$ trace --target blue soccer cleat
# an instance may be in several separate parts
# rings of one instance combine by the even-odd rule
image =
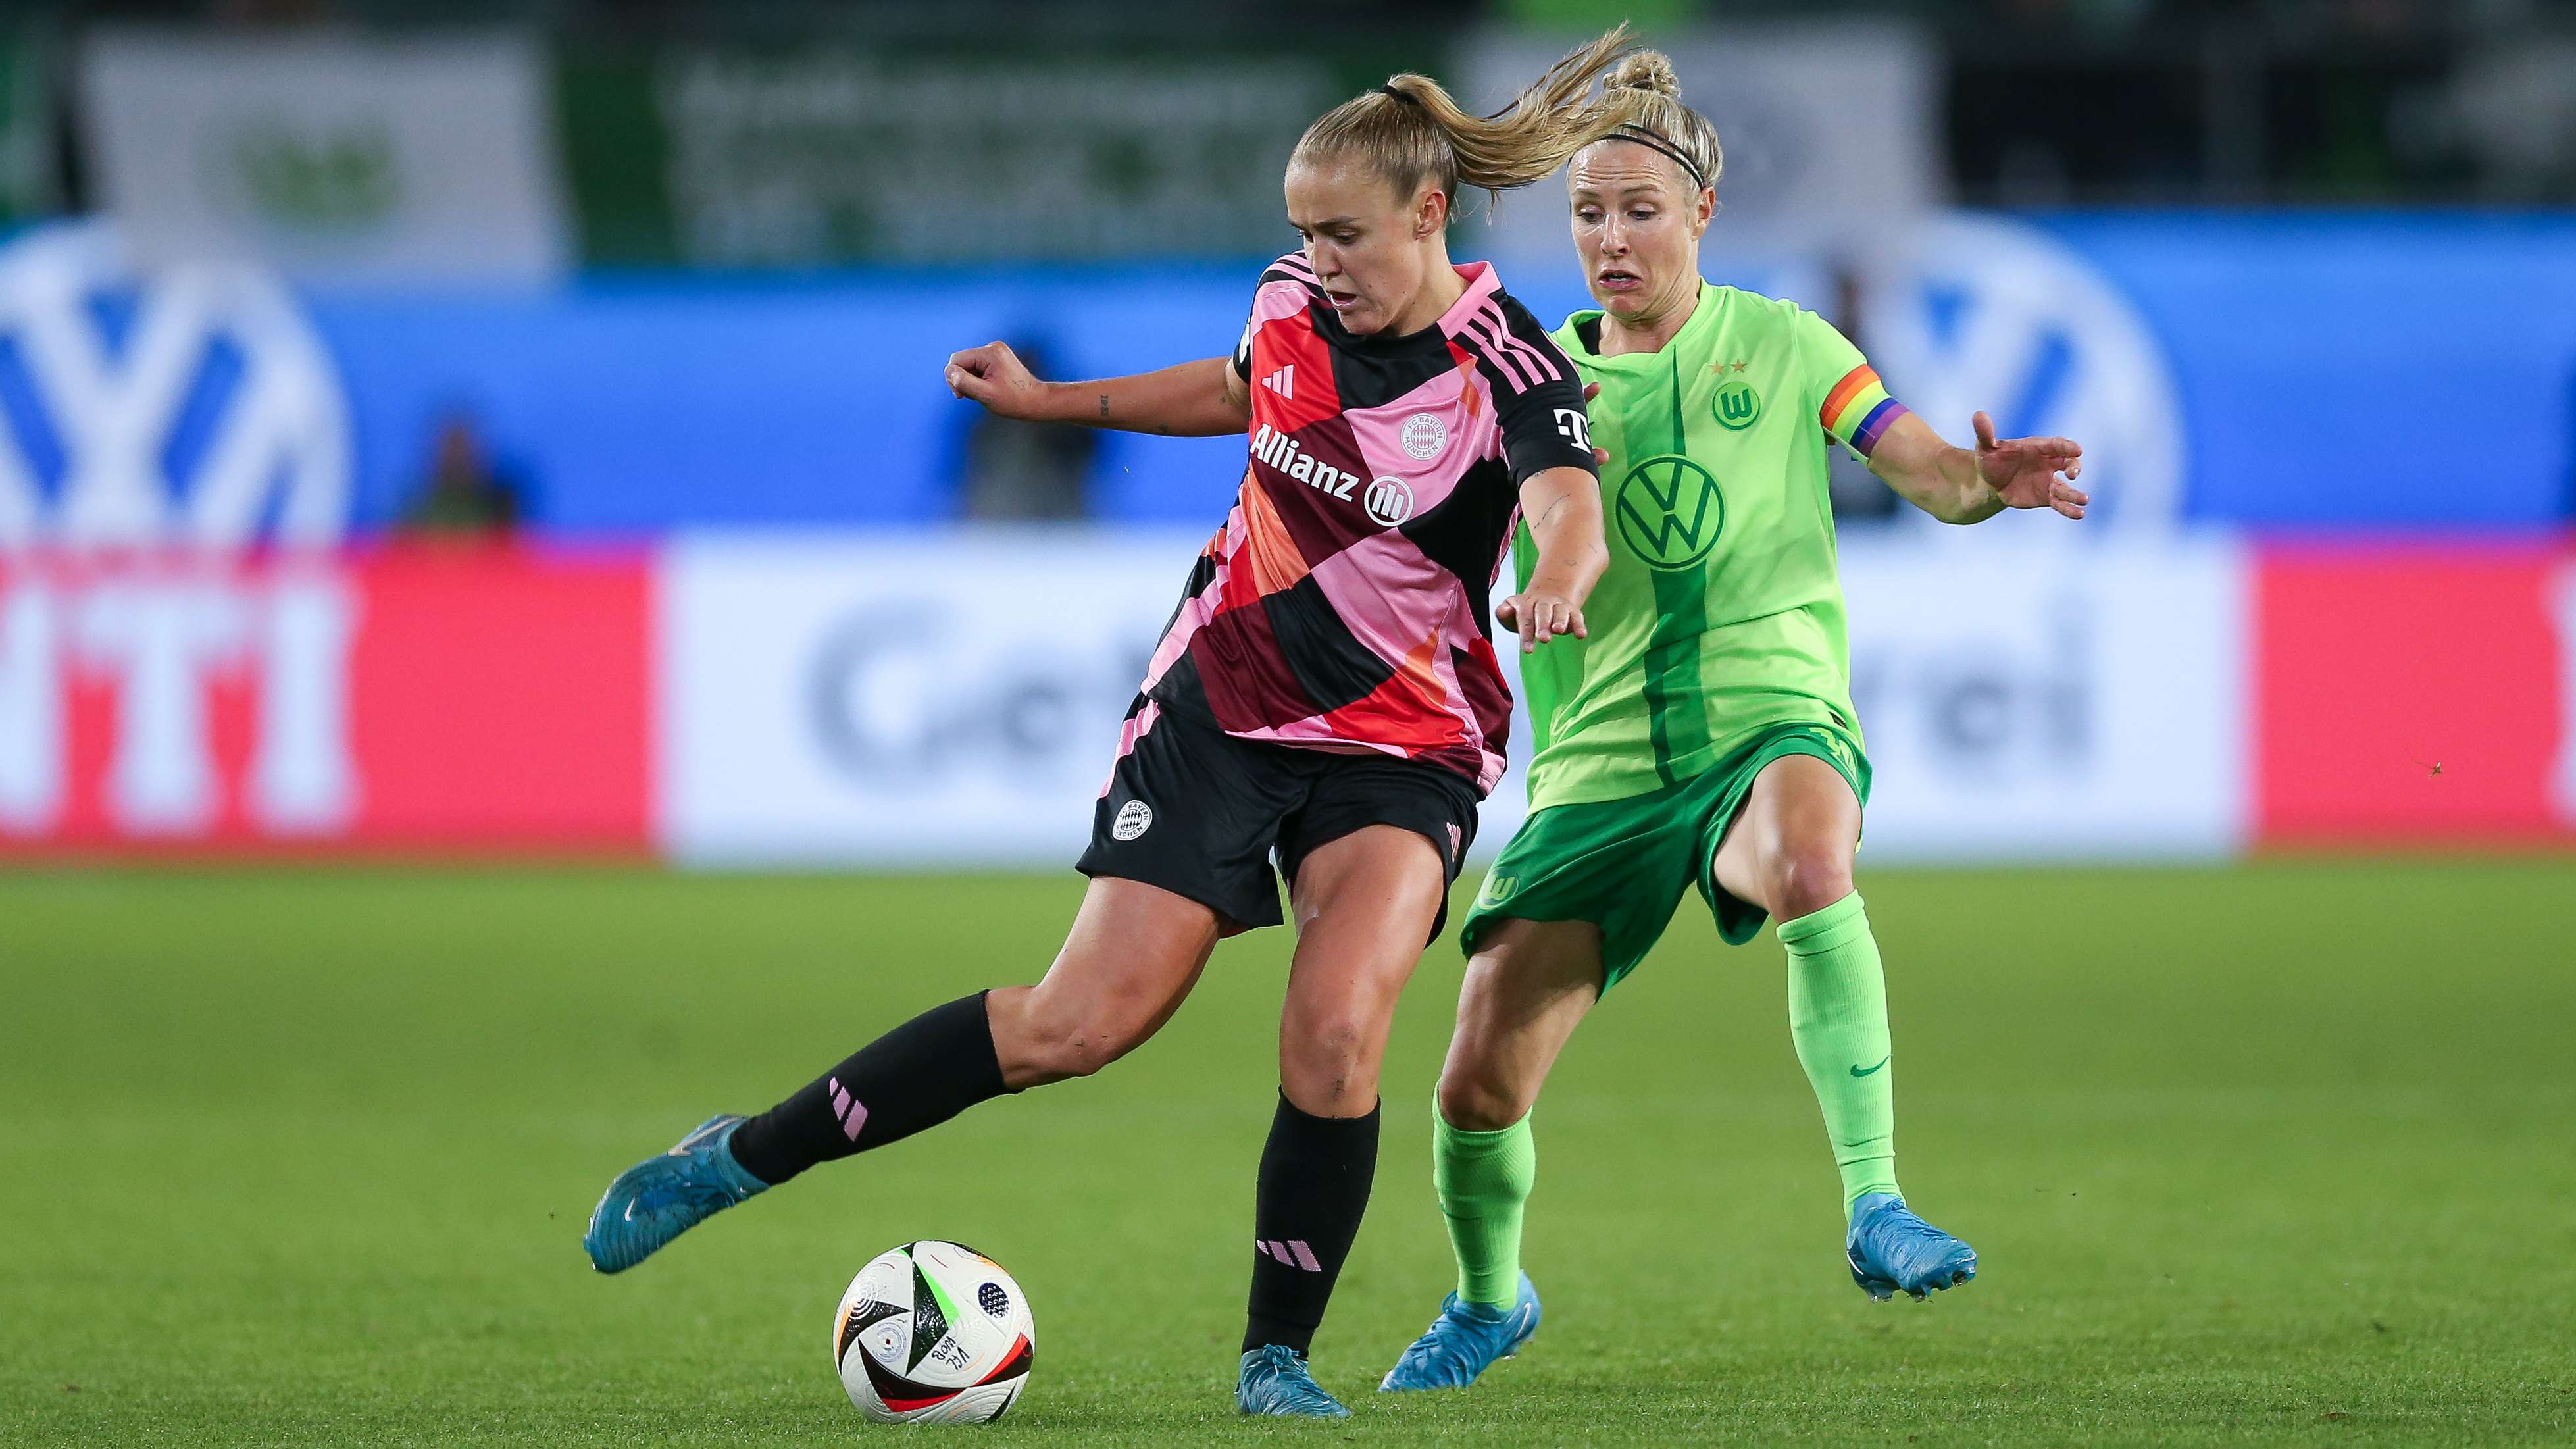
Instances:
[[[1977,1274],[1977,1255],[1967,1243],[1925,1222],[1893,1194],[1869,1193],[1854,1202],[1847,1241],[1847,1261],[1855,1281],[1873,1300],[1885,1301],[1901,1291],[1920,1301],[1930,1293],[1969,1282]]]
[[[1471,1385],[1495,1361],[1513,1356],[1534,1334],[1541,1320],[1540,1304],[1530,1278],[1522,1273],[1515,1302],[1508,1309],[1463,1302],[1453,1293],[1445,1297],[1439,1316],[1399,1359],[1380,1384],[1381,1392],[1461,1388]]]
[[[632,1268],[697,1223],[760,1192],[768,1186],[741,1167],[730,1150],[730,1137],[745,1117],[719,1114],[697,1127],[672,1148],[629,1169],[613,1180],[595,1209],[583,1242],[597,1272],[614,1274]]]
[[[1314,1382],[1305,1359],[1286,1345],[1270,1344],[1244,1353],[1241,1362],[1237,1398],[1239,1412],[1249,1415],[1331,1417],[1347,1417],[1351,1412]]]

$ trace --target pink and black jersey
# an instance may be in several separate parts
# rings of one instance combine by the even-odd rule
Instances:
[[[1419,760],[1451,769],[1488,792],[1503,772],[1510,699],[1495,651],[1487,602],[1518,512],[1518,484],[1547,467],[1594,468],[1575,367],[1483,262],[1457,268],[1467,290],[1435,325],[1402,337],[1357,336],[1344,329],[1302,254],[1290,253],[1264,271],[1235,365],[1252,397],[1249,458],[1236,505],[1194,565],[1182,600],[1156,650],[1127,732],[1130,745],[1159,708],[1191,714],[1238,738]]]

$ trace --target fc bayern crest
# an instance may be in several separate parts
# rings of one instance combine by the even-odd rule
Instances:
[[[1447,445],[1448,435],[1445,423],[1434,413],[1422,412],[1408,416],[1401,425],[1400,444],[1407,456],[1419,461],[1428,461],[1440,455]]]
[[[1123,805],[1114,818],[1111,833],[1115,841],[1126,842],[1137,839],[1153,825],[1154,815],[1150,805],[1141,800],[1131,799]]]

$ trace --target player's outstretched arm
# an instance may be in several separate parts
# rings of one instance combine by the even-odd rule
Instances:
[[[1243,432],[1251,415],[1248,394],[1226,358],[1205,358],[1144,374],[1083,382],[1050,382],[1037,379],[1006,344],[998,341],[952,354],[945,368],[945,379],[957,397],[978,402],[997,415],[1031,421],[1071,423],[1174,436],[1214,436]]]
[[[1499,622],[1518,631],[1525,654],[1555,636],[1589,637],[1581,607],[1608,564],[1598,483],[1593,474],[1578,467],[1552,467],[1531,475],[1520,488],[1521,508],[1539,553],[1526,588],[1505,600],[1496,610]]]
[[[1908,413],[1890,425],[1869,458],[1872,471],[1907,500],[1945,523],[1973,524],[2007,509],[2049,508],[2073,520],[2084,517],[2090,497],[2072,485],[2081,470],[2082,448],[2069,438],[2047,437],[1997,440],[1990,415],[1978,411],[1973,420],[1976,443],[1974,450],[1952,447],[1918,416]]]

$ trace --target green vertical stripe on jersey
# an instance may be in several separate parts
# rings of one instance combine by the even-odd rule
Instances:
[[[1651,640],[1640,659],[1657,775],[1666,786],[1688,776],[1710,742],[1700,667],[1700,641],[1706,609],[1706,574],[1702,569],[1651,570],[1657,617]],[[1670,454],[1689,457],[1688,437],[1679,349],[1667,349],[1670,390]]]

